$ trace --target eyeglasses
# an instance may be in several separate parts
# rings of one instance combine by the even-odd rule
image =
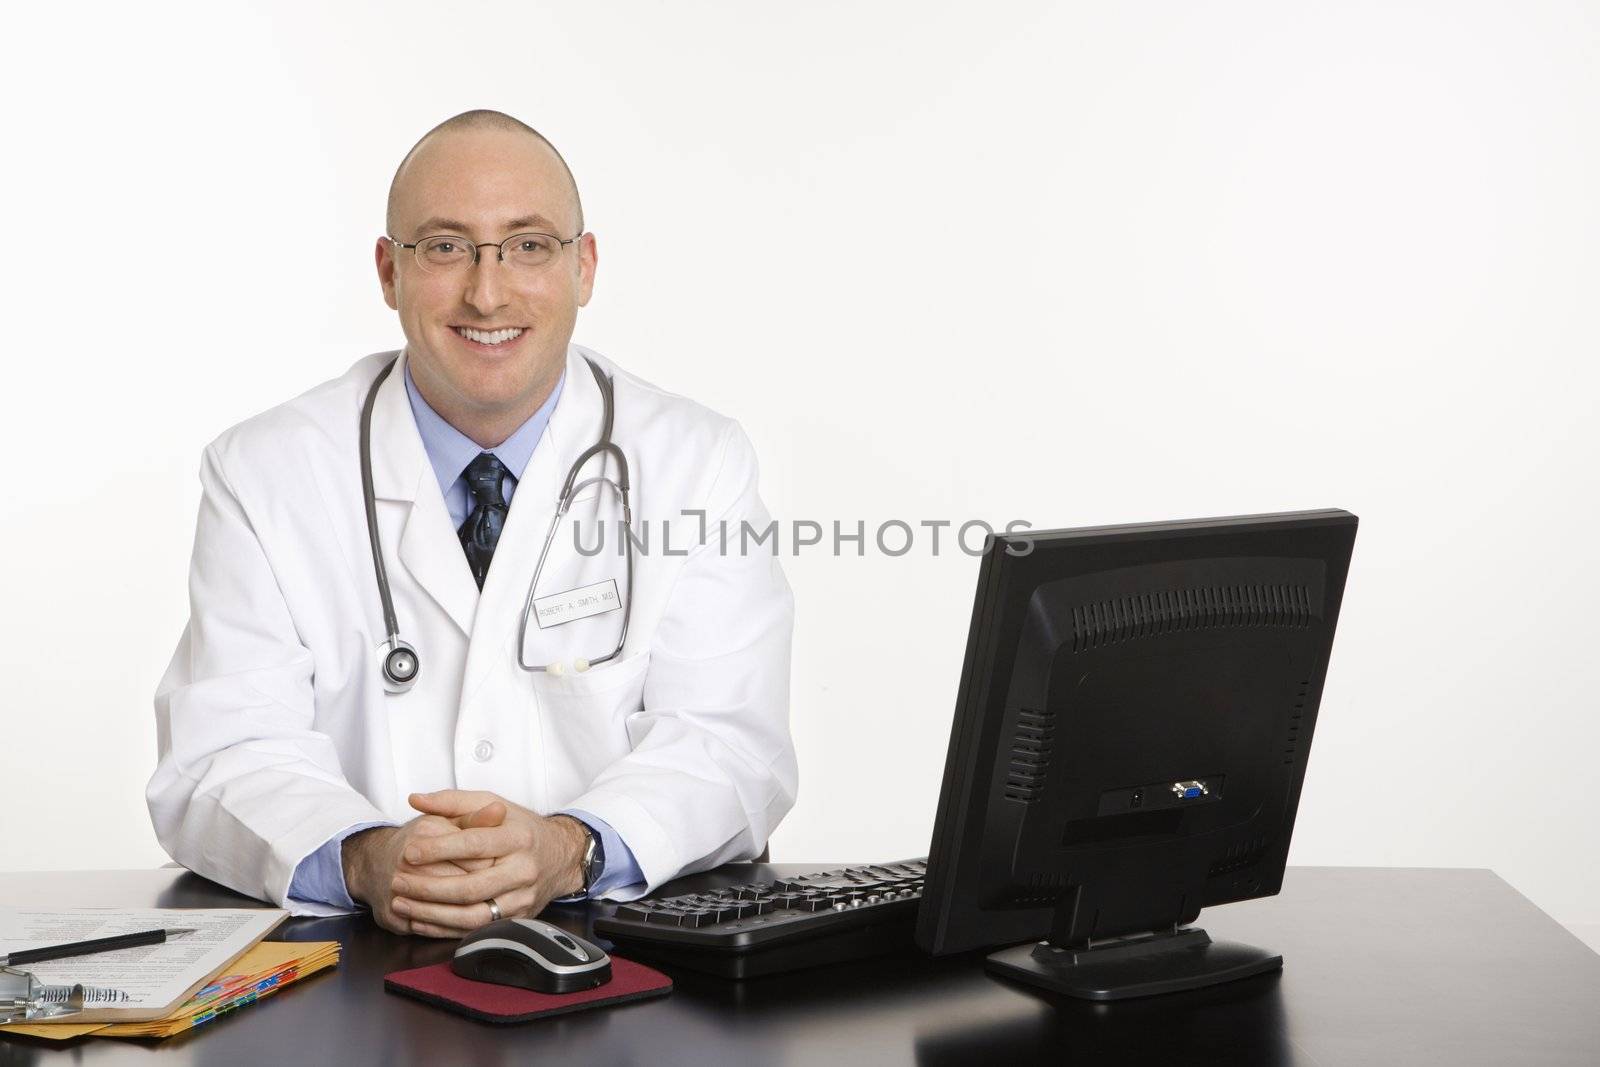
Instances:
[[[514,235],[499,243],[474,244],[465,238],[448,235],[437,235],[424,238],[415,243],[405,243],[387,237],[395,247],[413,250],[418,264],[423,271],[433,274],[459,273],[479,262],[479,248],[497,248],[499,260],[518,270],[535,271],[547,267],[566,247],[583,237],[582,233],[567,241],[549,234],[532,232]]]

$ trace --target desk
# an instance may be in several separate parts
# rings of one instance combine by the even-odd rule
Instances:
[[[914,953],[736,983],[678,970],[669,998],[512,1027],[482,1025],[382,991],[385,972],[446,960],[453,944],[384,933],[366,915],[288,921],[273,938],[342,941],[340,965],[203,1029],[159,1043],[84,1038],[61,1046],[0,1034],[0,1064],[384,1064],[768,1064],[987,1064],[996,1067],[1032,1062],[1345,1065],[1600,1064],[1600,957],[1488,870],[1450,869],[1290,868],[1280,896],[1208,910],[1199,921],[1214,936],[1270,946],[1286,958],[1283,972],[1182,995],[1099,1005],[1034,992],[984,973],[981,954],[932,960]],[[0,899],[8,905],[247,906],[250,902],[184,870],[0,874]],[[739,864],[680,880],[667,893],[844,864]],[[545,916],[578,933],[610,904],[553,906]]]

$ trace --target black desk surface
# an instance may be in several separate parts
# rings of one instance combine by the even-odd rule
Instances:
[[[1377,1065],[1382,1064],[1600,1064],[1600,957],[1490,871],[1454,869],[1291,868],[1280,896],[1208,910],[1197,923],[1214,935],[1281,951],[1284,971],[1202,991],[1097,1006],[1037,992],[985,974],[980,954],[932,960],[913,953],[737,983],[672,969],[676,992],[662,999],[509,1027],[477,1023],[383,991],[384,973],[447,959],[453,943],[390,935],[362,916],[287,921],[274,939],[342,941],[340,965],[203,1028],[162,1042],[85,1038],[62,1044],[0,1034],[0,1064],[80,1063],[389,1064],[853,1064],[1088,1063]],[[186,871],[0,874],[0,900],[7,906],[246,906],[251,903]],[[670,892],[844,864],[738,865],[682,880]],[[577,932],[610,905],[552,907],[545,916]]]

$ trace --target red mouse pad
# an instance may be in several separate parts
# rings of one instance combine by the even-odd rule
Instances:
[[[458,976],[451,971],[448,962],[387,974],[384,984],[386,991],[412,997],[466,1016],[488,1022],[506,1024],[667,995],[674,985],[668,976],[635,962],[612,956],[612,980],[591,989],[565,994],[547,994],[512,986],[480,982]]]

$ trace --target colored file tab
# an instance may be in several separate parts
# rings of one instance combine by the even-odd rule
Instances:
[[[257,943],[223,974],[198,991],[179,1008],[163,1019],[123,1023],[31,1023],[0,1026],[0,1032],[19,1033],[43,1038],[64,1040],[80,1036],[164,1038],[205,1025],[231,1012],[268,997],[285,986],[338,963],[340,947],[338,942],[262,942]]]

